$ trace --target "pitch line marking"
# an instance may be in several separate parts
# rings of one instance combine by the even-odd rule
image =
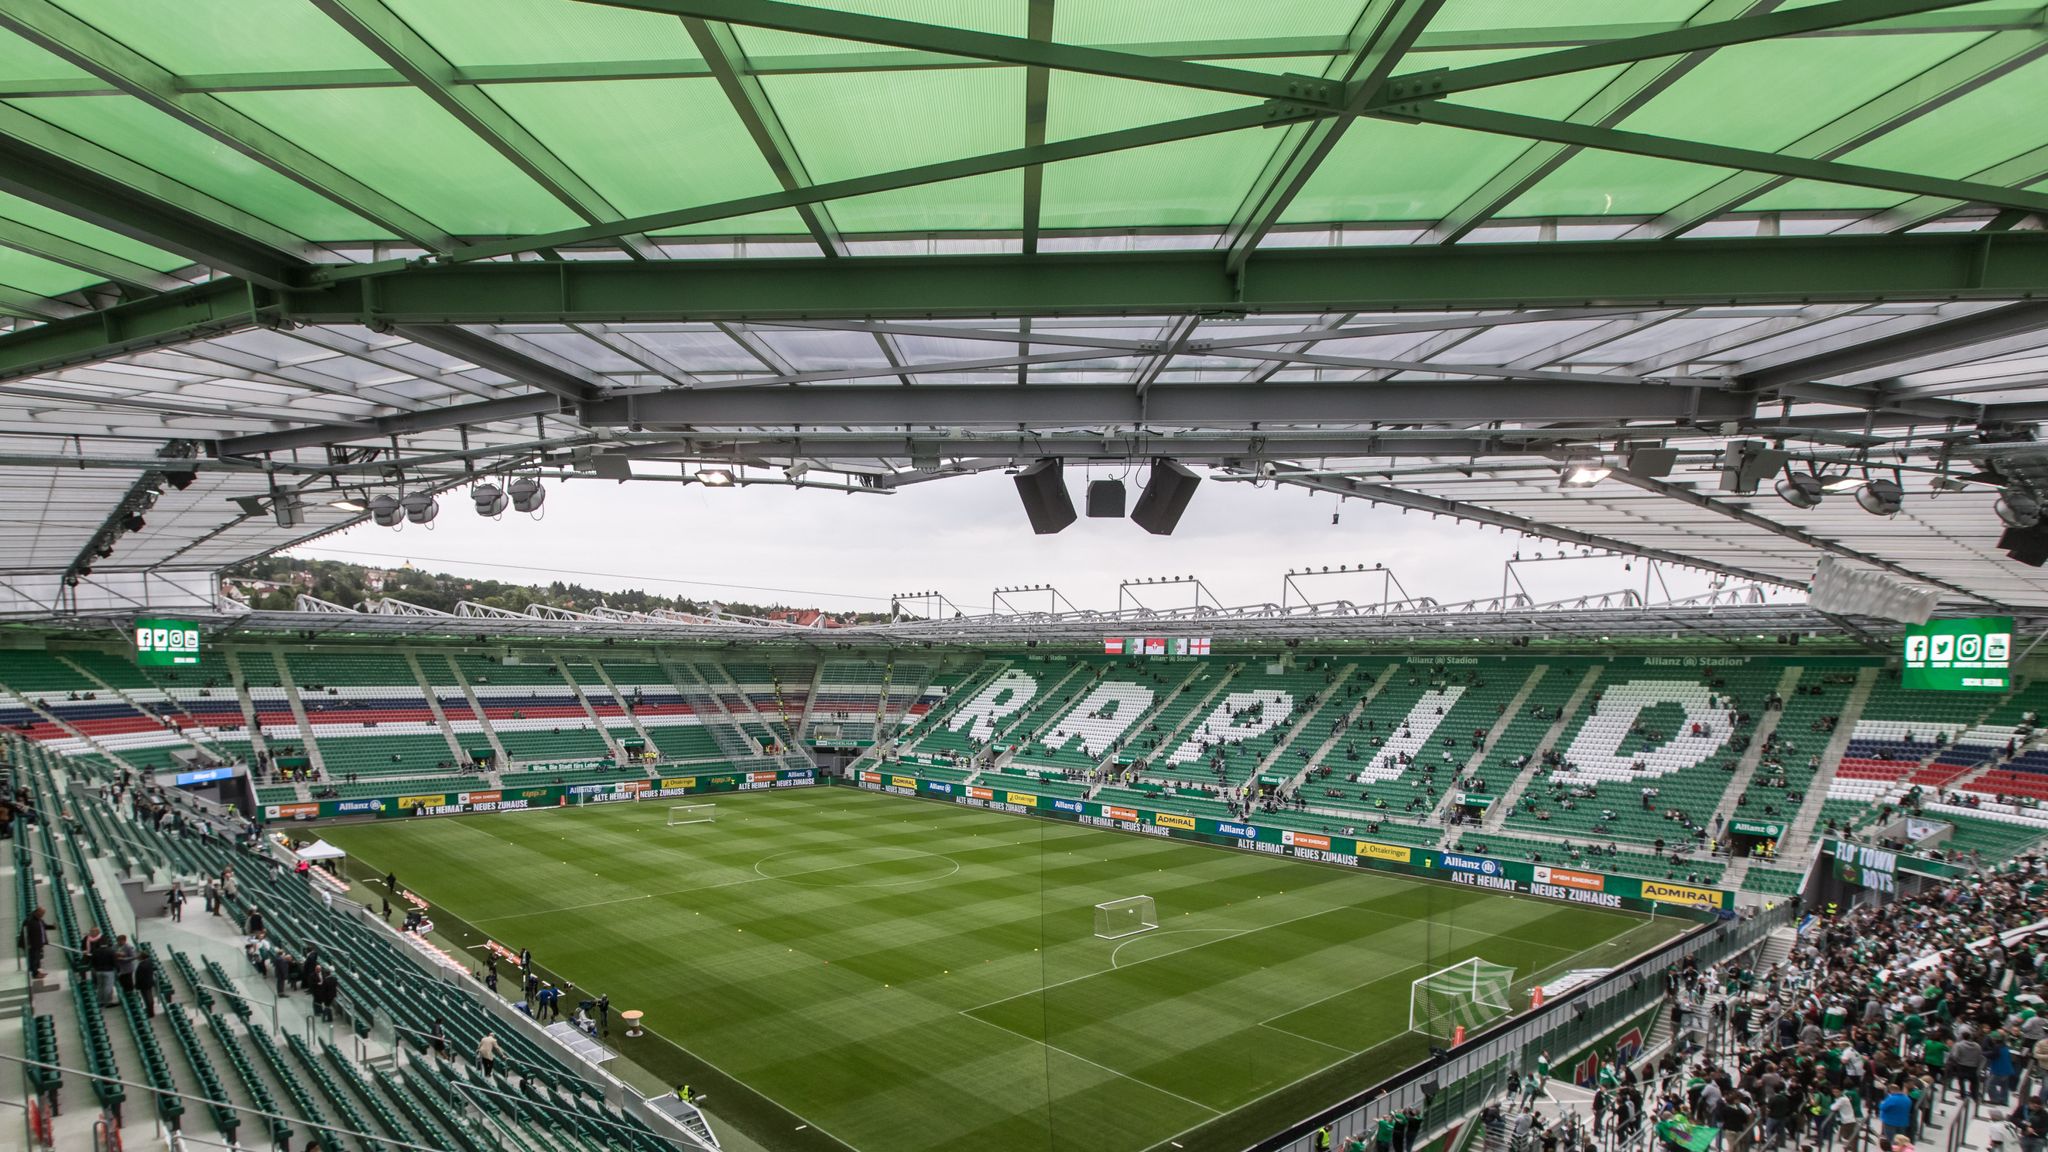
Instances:
[[[1348,1059],[1358,1054],[1352,1050],[1328,1043],[1309,1036],[1269,1024],[1262,1021],[1252,1026],[1273,1031],[1344,1054],[1344,1058]]]
[[[1119,967],[1117,956],[1125,946],[1140,940],[1184,933],[1225,933],[1237,930],[1226,928],[1182,928],[1142,934],[1120,942],[1113,948],[1110,958],[1112,971]],[[1177,948],[1170,951],[1168,955],[1185,950]]]
[[[1137,1078],[1119,1070],[1040,1039],[1026,1035],[993,1021],[971,1015],[969,1010],[961,1010],[958,1014],[1041,1046],[1046,1049],[1090,1065],[1145,1088],[1173,1097],[1215,1116],[1220,1116],[1224,1113],[1212,1107],[1155,1084]]]

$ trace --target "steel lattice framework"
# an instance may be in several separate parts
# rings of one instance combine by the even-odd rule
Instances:
[[[1615,0],[1509,9],[1472,0],[1307,0],[1281,6],[1022,0],[968,6],[945,26],[890,0],[632,0],[203,2],[169,9],[15,0],[0,10],[0,546],[0,573],[18,600],[57,602],[64,581],[202,573],[357,522],[370,494],[457,488],[478,472],[692,482],[691,461],[740,469],[742,481],[880,492],[1037,458],[1180,458],[1236,482],[1303,487],[1790,586],[1827,552],[1982,603],[2048,605],[2048,578],[2004,558],[1990,505],[2001,483],[2048,481],[2031,429],[2048,413],[2048,121],[2048,21],[2040,4],[1943,0]],[[1835,497],[1809,510],[1722,489],[1731,440],[1782,446],[1796,469],[1899,478],[1906,510],[1878,519]],[[1560,469],[1595,453],[1619,467],[1598,487],[1561,491]],[[1646,445],[1678,451],[1670,471],[1625,466]]]

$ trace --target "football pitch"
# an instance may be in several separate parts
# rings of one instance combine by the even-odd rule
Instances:
[[[1518,986],[1576,967],[1613,965],[1685,930],[1689,924],[838,787],[717,795],[716,823],[669,827],[663,802],[356,825],[323,830],[366,870],[389,871],[432,904],[448,935],[487,934],[578,988],[564,1003],[606,992],[615,1010],[640,1009],[653,1035],[629,1041],[614,1017],[611,1042],[652,1072],[712,1093],[706,1108],[765,1147],[893,1152],[1239,1148],[1426,1056],[1428,1040],[1407,1029],[1411,980],[1471,956],[1514,967]],[[1112,942],[1095,937],[1094,904],[1140,894],[1156,899],[1159,928]]]

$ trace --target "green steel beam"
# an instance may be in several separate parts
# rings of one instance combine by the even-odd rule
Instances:
[[[435,225],[213,95],[182,93],[170,72],[48,0],[11,0],[0,8],[0,26],[223,145],[233,149],[343,207],[380,228],[433,252],[450,247],[450,237]]]
[[[1180,251],[1073,254],[746,260],[507,262],[411,265],[279,293],[230,278],[214,281],[0,336],[0,380],[265,323],[397,324],[568,323],[1002,317],[1313,314],[1569,307],[1626,308],[2048,298],[2048,233],[2011,232],[1636,241],[1264,250],[1237,276],[1216,251]]]
[[[664,232],[695,224],[929,184],[1251,128],[1284,125],[1317,115],[1305,105],[1273,103],[1013,149],[631,218],[624,221],[456,247],[449,255],[456,262],[476,261],[611,238],[629,231]],[[336,276],[350,276],[366,269],[335,269]]]
[[[815,186],[759,78],[749,68],[747,55],[729,25],[685,17],[682,21],[735,112],[784,191],[793,191]],[[819,247],[830,258],[847,254],[846,244],[830,214],[822,204],[802,204],[796,209]]]
[[[1536,141],[1490,179],[1451,208],[1426,234],[1426,242],[1445,243],[1456,242],[1511,204],[1578,152],[1569,145]],[[1567,116],[1568,121],[1606,127],[1615,127],[1706,59],[1708,52],[1695,51],[1687,54],[1640,61],[1627,66]],[[1695,23],[1724,23],[1752,12],[1767,11],[1781,0],[1712,0],[1696,14]]]
[[[1348,96],[1342,116],[1315,121],[1299,131],[1290,130],[1234,212],[1228,234],[1228,264],[1233,272],[1242,268],[1322,162],[1334,148],[1370,95],[1377,91],[1445,0],[1372,0],[1353,27],[1340,79]]]
[[[1042,146],[1045,141],[1046,123],[1050,86],[1050,70],[1042,67],[1027,68],[1025,79],[1025,146],[1030,147]],[[1021,201],[1021,250],[1028,255],[1038,252],[1043,184],[1043,165],[1031,165],[1024,168]],[[1055,0],[1028,0],[1027,33],[1032,40],[1050,42],[1052,38]],[[1023,382],[1021,368],[1019,382]]]
[[[1237,94],[1254,98],[1299,101],[1334,110],[1343,98],[1339,87],[1319,78],[1262,73],[1144,55],[785,3],[780,0],[585,0],[595,4],[1002,63],[1033,66]]]
[[[0,311],[21,318],[56,321],[76,317],[87,312],[85,308],[0,284]],[[28,329],[25,331],[37,331],[41,329]]]
[[[235,276],[273,287],[283,287],[292,267],[304,265],[316,251],[299,238],[246,213],[9,106],[0,103],[0,190],[107,230]]]
[[[1782,154],[1832,161],[2048,54],[2048,29],[2035,28],[1990,35],[1777,150]],[[1688,198],[1633,234],[1638,236],[1663,237],[1679,235],[1782,185],[1787,177],[1743,171],[1732,174]],[[2020,186],[2027,182],[1976,179],[1980,183]]]
[[[1369,104],[1376,107],[1426,94],[1436,96],[1633,63],[1637,61],[1717,49],[1971,4],[1976,0],[1832,0],[1786,11],[1697,24],[1662,32],[1447,71],[1394,76]]]
[[[1428,101],[1387,107],[1374,114],[1393,120],[1412,120],[1469,130],[1725,168],[1837,184],[1932,196],[2034,212],[2048,211],[2048,194],[1970,181],[1950,179],[1727,146],[1520,115],[1438,101]]]
[[[29,254],[67,266],[124,286],[146,292],[170,291],[186,286],[187,282],[150,267],[71,239],[10,219],[0,218],[0,246]]]
[[[586,221],[596,223],[619,220],[622,213],[481,89],[461,83],[455,66],[380,0],[311,0],[321,12],[549,194]],[[628,235],[622,241],[627,253],[643,258],[659,258],[663,255],[647,237]]]

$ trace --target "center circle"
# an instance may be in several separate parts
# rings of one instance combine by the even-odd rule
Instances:
[[[949,856],[909,848],[875,845],[793,849],[769,855],[756,862],[753,870],[763,878],[812,887],[894,887],[937,881],[959,872],[960,864]]]

